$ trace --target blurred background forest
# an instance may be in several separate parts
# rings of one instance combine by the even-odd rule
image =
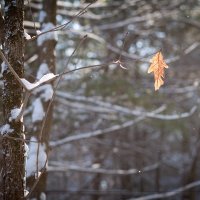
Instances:
[[[200,116],[199,109],[200,95],[199,91],[200,71],[200,0],[194,0],[99,0],[88,7],[86,11],[79,16],[75,15],[92,1],[66,0],[49,1],[44,8],[41,0],[26,0],[24,25],[26,32],[33,37],[37,31],[42,29],[41,21],[45,12],[49,12],[49,16],[56,17],[55,25],[60,25],[68,21],[73,20],[67,26],[55,32],[58,41],[54,45],[55,49],[56,73],[86,66],[104,65],[75,71],[64,75],[57,89],[54,102],[52,122],[47,125],[51,130],[49,136],[49,153],[47,183],[45,191],[48,200],[56,199],[61,200],[123,200],[170,191],[179,188],[184,190],[169,198],[191,200],[200,199],[200,175],[199,171],[200,163],[199,151],[200,147]],[[161,49],[169,68],[166,72],[165,83],[159,91],[154,92],[154,84],[153,75],[147,74],[150,58]],[[41,52],[36,40],[26,42],[25,63],[25,72],[27,80],[35,80],[41,61]],[[31,138],[35,124],[31,122],[31,100],[27,109],[25,118],[27,138]],[[195,186],[185,190],[184,186],[195,182]],[[122,69],[119,64],[112,63],[119,60],[126,69]],[[53,6],[53,2],[57,2],[57,6]]]

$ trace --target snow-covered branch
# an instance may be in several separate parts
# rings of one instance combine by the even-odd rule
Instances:
[[[87,139],[93,137],[95,137],[101,135],[113,133],[115,131],[129,127],[145,119],[147,117],[143,116],[139,116],[141,117],[137,117],[136,119],[127,121],[121,124],[114,125],[110,127],[105,129],[101,129],[94,131],[93,131],[86,133],[79,134],[71,136],[55,141],[51,141],[50,144],[50,145],[52,148],[55,147],[68,143],[73,142],[79,140]],[[158,113],[163,111],[164,109],[165,111],[165,106],[161,106],[161,107],[151,112],[154,113]]]
[[[37,88],[46,83],[48,83],[56,79],[57,76],[58,78],[58,75],[54,75],[53,73],[50,73],[46,74],[40,78],[41,79],[35,82],[36,83],[31,83],[27,80],[23,78],[20,80],[23,82],[23,86],[24,85],[26,90],[30,92],[31,91],[32,91]]]
[[[56,161],[51,161],[48,167],[48,171],[59,171],[63,172],[74,171],[78,172],[93,173],[109,175],[130,175],[142,173],[150,171],[157,169],[159,165],[158,163],[148,166],[145,167],[139,170],[135,169],[123,170],[120,169],[112,170],[100,168],[93,168],[74,166],[68,166],[64,164],[60,163]]]
[[[58,91],[55,93],[60,97],[83,102],[87,102],[98,105],[99,106],[105,109],[105,108],[111,110],[111,112],[117,112],[129,115],[138,116],[143,116],[151,118],[159,119],[164,120],[174,120],[188,117],[192,115],[197,109],[197,106],[193,106],[190,110],[191,111],[183,113],[175,114],[169,114],[171,115],[163,114],[159,114],[146,111],[137,110],[133,110],[129,108],[117,105],[113,105],[112,103],[102,101],[94,99],[95,98],[81,96],[77,96],[67,93],[65,93]]]

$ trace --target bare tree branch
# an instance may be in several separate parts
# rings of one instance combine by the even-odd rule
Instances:
[[[93,137],[99,136],[100,135],[113,133],[115,131],[129,127],[145,119],[145,116],[139,116],[141,117],[137,117],[136,119],[125,122],[124,123],[119,125],[115,125],[105,129],[102,129],[86,133],[76,135],[67,137],[56,141],[51,141],[50,143],[50,147],[54,148],[67,143],[73,142],[79,140],[87,139]],[[165,106],[161,106],[161,107],[151,112],[153,113],[157,113],[162,112],[165,108]]]
[[[127,200],[145,200],[160,199],[171,197],[183,192],[192,188],[200,186],[200,181],[196,181],[194,182],[193,182],[189,184],[174,190],[167,192],[158,194],[154,194],[142,197],[136,198],[132,198]]]
[[[60,32],[60,34],[67,34],[72,33],[80,35],[87,35],[89,39],[90,38],[106,46],[106,48],[117,54],[119,54],[125,57],[134,61],[139,61],[145,63],[150,63],[150,59],[148,57],[152,56],[152,54],[148,56],[144,57],[138,56],[140,55],[132,54],[128,53],[122,49],[121,50],[117,47],[112,46],[110,43],[103,38],[93,33],[92,33],[85,31],[76,31],[71,29],[70,31],[66,33]],[[172,57],[173,58],[166,59],[166,62],[169,64],[175,62],[180,59],[183,58],[181,57],[190,53],[200,46],[200,42],[195,41],[190,45],[183,51],[183,54]],[[137,33],[141,35],[141,34],[146,36],[150,34],[150,32],[145,31],[145,35],[142,30],[140,30],[134,29],[134,34],[135,32]]]
[[[62,163],[60,163],[57,161],[50,161],[48,168],[48,170],[49,172],[54,171],[66,172],[71,171],[82,172],[89,173],[93,173],[109,175],[129,175],[138,174],[154,170],[159,167],[159,163],[158,163],[151,165],[145,167],[139,170],[136,169],[122,170],[121,169],[113,170],[98,168],[88,168],[76,166],[68,166]]]
[[[58,30],[63,30],[65,28],[74,20],[79,16],[85,13],[88,7],[89,7],[94,3],[91,3],[89,4],[82,9],[75,15],[74,15],[72,19],[65,23],[57,26],[53,28],[46,31],[40,33],[34,36],[30,39],[28,40],[31,41],[37,39],[38,37],[47,33],[51,32],[60,31]]]
[[[129,108],[117,105],[113,105],[112,103],[100,101],[93,98],[92,98],[77,96],[70,95],[69,93],[63,93],[58,91],[57,94],[58,96],[75,100],[83,101],[87,101],[91,103],[96,104],[103,107],[111,110],[129,115],[138,116],[144,115],[146,117],[158,119],[165,120],[174,120],[188,117],[192,115],[197,109],[197,106],[193,106],[190,110],[191,111],[183,113],[177,114],[173,114],[169,115],[165,114],[159,114],[152,112],[136,110]]]
[[[137,23],[144,22],[148,20],[154,20],[162,18],[176,15],[178,13],[175,9],[175,11],[172,10],[171,12],[167,11],[169,12],[154,12],[150,14],[149,13],[145,15],[141,16],[137,16],[131,17],[127,19],[120,21],[119,21],[112,23],[101,25],[95,27],[93,28],[98,28],[100,30],[105,30],[114,29],[126,26],[129,24],[133,23]]]
[[[18,81],[25,90],[26,88],[26,86],[25,85],[20,78],[13,68],[8,61],[7,58],[6,58],[0,48],[0,56],[2,59],[7,65],[9,69],[16,79],[17,81],[18,79]]]

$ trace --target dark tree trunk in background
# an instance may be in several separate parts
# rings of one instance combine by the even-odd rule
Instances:
[[[192,162],[191,162],[189,170],[188,169],[187,174],[188,175],[184,176],[183,182],[183,185],[190,184],[192,182],[196,181],[198,165],[198,161],[200,148],[199,141],[200,143],[200,132],[199,130],[197,142],[196,143],[197,145],[193,147],[193,150],[195,150],[195,153],[192,159]],[[196,189],[192,188],[188,190],[183,192],[182,198],[185,199],[195,200],[195,190]]]
[[[42,141],[40,142],[45,145],[47,154],[48,154],[48,150],[49,136],[51,128],[53,112],[53,106],[52,102],[49,110],[48,108],[49,106],[50,100],[46,101],[42,98],[42,92],[35,97],[40,99],[45,113],[48,111],[48,113],[45,124],[44,129],[40,139],[40,134],[44,118],[41,120],[34,122],[33,125],[34,129],[33,130],[33,136],[35,136],[36,137],[38,141]],[[56,40],[52,38],[52,39],[45,40],[43,43],[38,46],[39,60],[39,64],[45,63],[48,67],[48,73],[53,72],[51,73],[55,73],[55,52]],[[46,25],[46,24],[50,23],[55,26],[56,24],[56,13],[57,1],[55,0],[50,0],[48,1],[43,1],[42,17],[41,24],[42,30]],[[35,198],[40,199],[42,193],[44,193],[46,189],[47,176],[47,172],[44,172],[41,177],[31,196]],[[28,187],[30,188],[34,185],[35,180],[34,176],[28,178],[27,183]]]
[[[55,54],[56,40],[52,39],[48,40],[46,40],[42,45],[38,47],[39,57],[39,62],[42,63],[46,63],[48,67],[49,71],[49,72],[54,73],[56,68],[55,65]],[[57,1],[55,0],[49,0],[47,1],[43,1],[43,9],[46,13],[46,18],[45,16],[43,23],[44,21],[44,24],[51,22],[55,27],[56,23],[56,9]],[[53,104],[51,104],[51,108],[49,110],[45,125],[43,134],[42,135],[42,142],[46,144],[48,148],[49,138],[49,134],[51,129],[53,110]],[[44,100],[43,103],[44,110],[46,113],[50,101],[45,102]],[[40,130],[41,129],[41,125],[37,128]],[[37,134],[38,134],[37,130],[36,133]]]
[[[15,200],[24,199],[25,179],[25,159],[24,155],[25,151],[24,147],[25,145],[23,141],[24,137],[23,128],[23,122],[19,121],[17,122],[14,120],[9,120],[11,113],[12,109],[20,108],[22,101],[23,88],[7,68],[3,73],[3,82],[4,84],[3,89],[4,123],[11,128],[6,130],[3,134],[17,139],[23,139],[19,140],[9,139],[4,136],[2,141],[3,155],[3,178],[2,189],[3,197],[0,199],[9,200]],[[5,0],[5,26],[3,50],[6,57],[11,65],[19,76],[19,77],[23,77],[24,71],[23,64],[24,60],[23,56],[24,52],[24,39],[23,18],[23,14],[24,0]]]

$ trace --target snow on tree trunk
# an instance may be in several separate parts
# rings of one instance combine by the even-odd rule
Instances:
[[[33,103],[33,111],[32,115],[33,129],[33,136],[37,138],[37,141],[40,141],[47,153],[48,149],[49,135],[52,121],[53,105],[52,103],[47,116],[47,117],[43,132],[40,139],[40,134],[42,125],[47,109],[52,98],[53,93],[53,89],[52,84],[48,83],[38,88],[33,92],[37,95]],[[39,60],[40,64],[39,68],[37,72],[37,79],[39,79],[46,74],[51,73],[55,73],[55,56],[56,36],[56,32],[50,32],[43,35],[38,38],[37,41],[39,56]],[[47,1],[43,1],[43,10],[40,11],[39,16],[39,20],[41,24],[41,32],[47,31],[55,27],[56,23],[56,0],[51,0]],[[42,175],[31,197],[39,199],[45,192],[46,186],[47,173],[45,171]],[[34,184],[35,180],[34,181],[34,176],[29,176],[27,183],[29,188]],[[38,111],[38,107],[40,107],[40,114]],[[38,168],[40,171],[39,167]]]
[[[3,90],[4,121],[5,125],[2,127],[5,127],[1,130],[1,134],[4,136],[2,141],[3,155],[3,195],[2,199],[7,200],[16,199],[14,200],[24,199],[25,185],[25,148],[23,128],[23,121],[17,121],[11,117],[13,110],[21,107],[22,101],[23,88],[22,87],[7,67],[5,67],[3,73],[3,84],[4,82]],[[24,39],[23,18],[23,14],[24,0],[5,0],[5,5],[4,9],[5,13],[5,21],[4,38],[3,51],[6,57],[13,68],[20,78],[22,78],[24,73],[23,62],[24,64]]]

